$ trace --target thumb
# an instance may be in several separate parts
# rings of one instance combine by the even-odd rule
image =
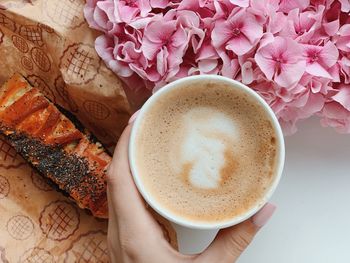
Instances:
[[[262,226],[266,224],[274,212],[276,208],[273,204],[267,203],[260,211],[251,218],[235,226],[228,228],[220,230],[217,236],[211,245],[197,258],[198,262],[207,262],[230,263],[235,262],[238,258],[251,242],[256,234]]]

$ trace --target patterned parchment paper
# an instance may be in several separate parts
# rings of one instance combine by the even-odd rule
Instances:
[[[14,1],[0,0],[0,86],[15,72],[19,72],[55,103],[75,114],[84,125],[89,128],[111,151],[131,115],[132,108],[136,108],[139,103],[131,93],[125,94],[122,83],[103,63],[95,52],[93,45],[97,33],[89,28],[83,16],[84,0],[20,0]],[[108,262],[108,255],[106,239],[107,221],[94,218],[53,188],[24,161],[6,141],[3,137],[0,137],[0,263],[25,262]],[[176,246],[176,234],[167,221],[157,216],[166,237]]]

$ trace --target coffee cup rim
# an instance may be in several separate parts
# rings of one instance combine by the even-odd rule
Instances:
[[[135,183],[142,196],[149,205],[159,214],[170,221],[176,224],[193,229],[205,230],[220,229],[232,226],[241,223],[255,214],[266,204],[276,190],[282,175],[285,159],[285,146],[283,134],[277,118],[273,111],[261,96],[249,87],[238,81],[226,77],[215,75],[197,75],[182,78],[168,84],[153,94],[144,104],[140,110],[137,118],[133,124],[129,144],[129,159],[130,169]],[[181,217],[174,215],[162,208],[151,196],[146,190],[142,183],[137,170],[135,161],[136,151],[136,138],[142,118],[153,104],[157,102],[162,95],[170,92],[180,86],[197,81],[216,81],[228,84],[234,88],[238,88],[253,98],[262,105],[264,109],[268,114],[273,126],[277,138],[278,156],[276,171],[273,182],[260,202],[241,215],[228,220],[213,223],[207,222],[197,222],[181,218]]]

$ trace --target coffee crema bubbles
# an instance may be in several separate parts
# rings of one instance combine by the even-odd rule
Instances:
[[[136,168],[140,178],[149,196],[163,209],[179,218],[195,222],[214,223],[226,221],[244,213],[261,202],[266,192],[276,175],[277,152],[276,137],[270,118],[261,105],[244,92],[229,85],[208,82],[204,84],[190,84],[179,87],[168,93],[163,94],[158,101],[151,106],[141,120],[136,139]]]

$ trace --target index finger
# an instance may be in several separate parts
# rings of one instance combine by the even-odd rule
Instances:
[[[128,151],[129,140],[131,131],[131,125],[128,125],[121,136],[114,153],[113,159],[110,165],[107,173],[108,193],[111,209],[116,216],[118,221],[129,225],[136,231],[143,233],[147,230],[151,232],[154,236],[154,227],[159,228],[155,221],[147,210],[143,200],[137,189],[132,177],[129,166]]]

